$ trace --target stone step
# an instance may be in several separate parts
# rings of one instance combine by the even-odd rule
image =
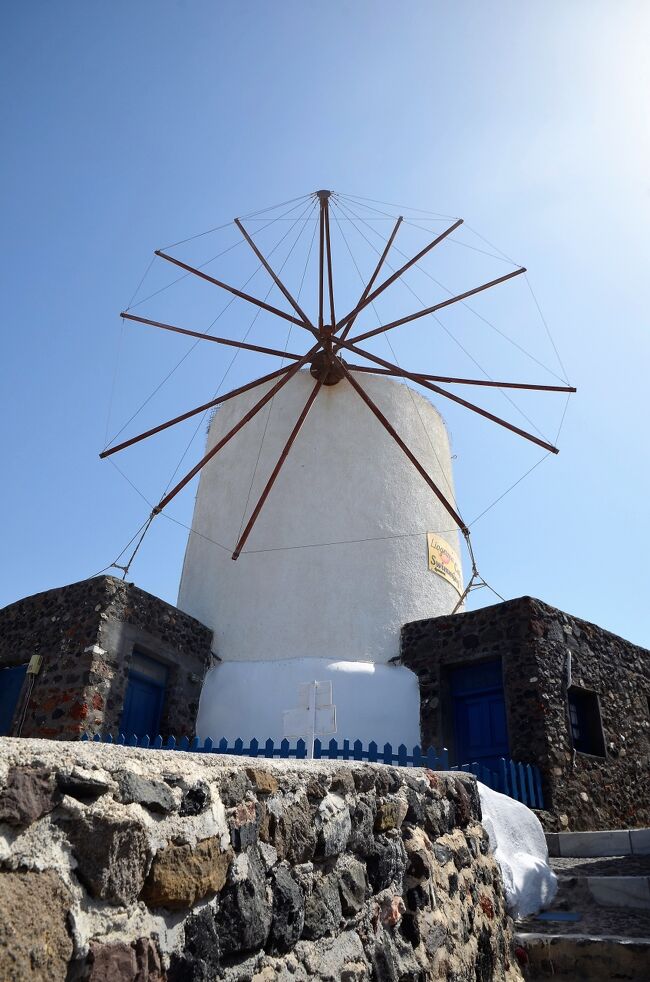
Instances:
[[[559,876],[558,881],[558,893],[550,910],[580,910],[584,907],[594,904],[606,907],[617,907],[650,910],[650,876],[591,876],[575,877]]]
[[[567,832],[545,833],[550,857],[603,857],[633,855],[650,855],[650,827],[640,829],[622,829],[587,832]]]
[[[649,977],[650,955],[650,938],[601,937],[588,934],[560,934],[531,932],[518,934],[516,942],[525,949],[528,961],[527,980],[537,980],[549,978],[590,982],[611,982],[615,979],[627,982],[647,982]]]

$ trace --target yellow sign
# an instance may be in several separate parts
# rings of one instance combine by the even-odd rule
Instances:
[[[458,555],[445,539],[435,533],[427,533],[428,555],[428,563],[429,569],[448,581],[457,591],[461,595],[463,591],[461,563]]]

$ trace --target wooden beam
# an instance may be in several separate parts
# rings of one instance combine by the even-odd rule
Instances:
[[[356,336],[352,339],[355,343],[377,335],[437,311],[513,278],[527,271],[522,267],[512,272],[434,305],[372,330]]]
[[[267,483],[250,517],[248,522],[239,539],[231,558],[237,560],[249,536],[278,475],[303,424],[322,386],[325,373],[324,371],[315,384],[301,413],[289,436]]]
[[[371,410],[418,471],[428,485],[464,534],[467,534],[469,530],[458,513],[428,474],[422,465],[404,442],[379,408],[348,370],[345,364],[341,362],[345,374],[348,380],[357,393]]]
[[[100,453],[100,458],[105,458],[172,426],[229,400],[249,390],[286,373],[290,370],[291,366],[287,366],[245,385],[241,386],[198,407],[163,423],[124,442]]]
[[[337,325],[337,330],[352,318],[357,316],[359,312],[371,303],[405,272],[454,231],[463,223],[463,219],[459,219],[451,226],[438,236],[415,256],[396,271],[386,280],[363,300],[358,304],[356,308],[344,317]]]
[[[390,236],[376,266],[374,271],[358,302],[357,307],[367,298],[378,275],[394,240],[398,230],[403,220],[403,216],[399,216]],[[344,340],[347,337],[356,319],[355,313],[348,321],[341,335]]]
[[[227,339],[194,331],[176,326],[130,314],[123,311],[120,316],[125,319],[180,334],[213,342],[222,345],[235,347],[284,358],[299,359],[301,355],[241,341]]]
[[[274,271],[238,218],[235,218],[235,223],[251,248],[278,287],[304,323],[313,327],[310,320]]]
[[[168,492],[154,509],[154,514],[158,514],[192,479],[239,431],[247,422],[254,417],[297,372],[300,368],[310,360],[321,346],[319,342],[298,361],[291,365],[286,373],[242,418],[188,473],[177,485]]]
[[[231,286],[173,257],[168,255],[160,250],[156,250],[155,255],[213,284],[250,303],[268,311],[286,320],[299,326],[306,327],[306,323],[265,302]]]
[[[341,342],[339,337],[339,342],[347,349],[362,357],[374,362],[385,368],[389,368],[399,376],[410,380],[452,401],[457,403],[486,418],[506,428],[520,436],[553,453],[559,453],[557,448],[545,441],[529,433],[448,391],[418,376],[403,370],[389,362],[358,347],[351,341],[346,340]]]

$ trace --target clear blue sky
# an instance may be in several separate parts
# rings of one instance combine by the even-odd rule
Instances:
[[[155,248],[263,206],[323,187],[459,216],[526,267],[577,394],[569,406],[557,457],[548,459],[472,529],[482,575],[506,598],[529,593],[641,643],[650,644],[647,610],[648,409],[646,397],[649,356],[647,307],[650,200],[650,7],[644,1],[550,0],[536,3],[346,2],[77,2],[4,4],[0,45],[3,152],[0,158],[2,209],[2,482],[0,493],[4,553],[0,603],[85,577],[107,565],[146,517],[147,507],[109,463],[99,461],[111,402],[111,432],[120,426],[190,345],[137,327],[124,333],[113,400],[111,390],[121,328],[118,313],[128,302]],[[471,518],[540,457],[513,438],[494,437],[487,423],[452,416],[459,501]],[[187,532],[162,518],[155,523],[131,572],[139,586],[174,602]],[[209,398],[227,362],[226,353],[204,350],[149,406],[152,422]],[[191,430],[118,461],[147,495],[159,495]],[[468,366],[438,358],[426,330],[406,337],[395,331],[392,340],[402,361],[462,375]],[[503,293],[488,310],[516,337],[519,309]],[[491,371],[513,377],[522,364],[495,348]],[[186,524],[191,518],[193,488],[169,507]],[[458,285],[474,285],[463,265],[474,252],[455,251]],[[449,325],[469,339],[478,326],[450,316]],[[198,459],[202,432],[186,461]],[[473,604],[495,600],[483,590]]]

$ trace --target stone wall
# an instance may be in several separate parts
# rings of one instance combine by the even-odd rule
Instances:
[[[168,665],[169,680],[161,727],[165,734],[193,735],[202,681],[211,661],[211,631],[193,618],[133,585],[111,576],[100,576],[25,598],[0,611],[0,668],[27,663],[32,655],[41,655],[44,663],[38,675],[26,679],[14,716],[12,734],[74,740],[81,733],[117,733],[123,709],[130,659],[134,646]]]
[[[350,762],[282,762],[49,741],[0,739],[0,977],[7,982],[31,980],[81,982],[276,982],[370,982],[424,982],[429,979],[469,982],[522,979],[512,955],[512,924],[506,912],[501,872],[489,852],[473,777]]]
[[[650,653],[599,627],[529,597],[525,597],[470,612],[405,624],[402,634],[401,662],[419,675],[421,698],[421,730],[423,744],[448,745],[453,754],[453,726],[451,700],[446,678],[446,668],[501,658],[511,756],[516,760],[538,764],[542,771],[547,813],[540,816],[549,831],[568,827],[578,830],[647,826],[650,822]],[[567,690],[569,667],[572,684],[598,693],[606,753],[604,758],[574,751],[568,717]]]

